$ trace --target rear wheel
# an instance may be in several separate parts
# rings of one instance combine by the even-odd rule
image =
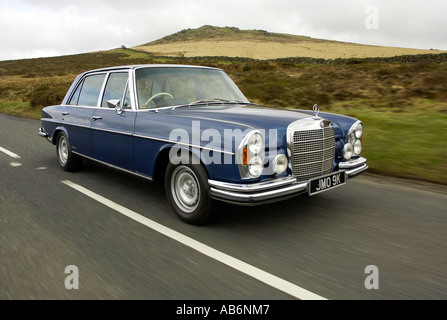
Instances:
[[[57,156],[59,163],[63,170],[68,171],[73,171],[80,167],[81,162],[82,164],[82,159],[81,159],[72,153],[71,146],[69,140],[67,136],[64,132],[60,132],[57,137],[56,150]]]
[[[208,194],[208,177],[204,168],[199,164],[180,164],[176,165],[169,163],[167,167],[165,178],[165,183],[166,193],[169,200],[174,211],[180,219],[190,224],[199,225],[204,223],[209,220],[212,214],[213,201]]]

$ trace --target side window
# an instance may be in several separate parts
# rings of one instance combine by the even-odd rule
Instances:
[[[128,78],[128,73],[111,73],[107,82],[107,83],[101,105],[101,107],[108,108],[107,101],[110,100],[116,100],[114,99],[120,100],[123,104],[123,98]]]
[[[124,109],[131,109],[130,96],[130,90],[128,85],[127,84],[126,91],[124,98]]]
[[[69,103],[69,105],[76,105],[78,104],[79,94],[81,90],[82,86],[83,83],[79,84],[79,85],[75,91],[75,92],[72,97]]]
[[[105,74],[97,74],[99,75],[94,75],[86,77],[79,95],[79,97],[77,105],[82,106],[97,106],[97,104],[103,83],[104,82]]]

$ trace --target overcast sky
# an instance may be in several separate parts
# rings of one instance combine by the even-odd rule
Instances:
[[[70,1],[58,0],[0,0],[0,60],[55,56],[118,48],[123,45],[130,47],[150,42],[184,29],[210,25],[222,27],[228,26],[246,30],[260,29],[266,31],[308,36],[318,38],[368,44],[414,48],[447,50],[447,0],[217,0],[74,0]]]

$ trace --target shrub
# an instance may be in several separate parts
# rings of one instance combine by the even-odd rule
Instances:
[[[36,88],[29,94],[29,98],[30,104],[32,108],[39,108],[52,105],[60,104],[62,101],[68,89],[68,86],[59,85],[53,86],[46,84],[40,86]]]

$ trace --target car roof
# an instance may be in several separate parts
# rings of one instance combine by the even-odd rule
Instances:
[[[192,65],[170,64],[141,64],[139,65],[128,65],[118,66],[108,67],[90,70],[82,73],[81,75],[83,75],[89,73],[101,72],[112,71],[127,69],[151,68],[158,68],[162,67],[173,68],[198,68],[207,69],[222,70],[218,68],[196,65]]]

